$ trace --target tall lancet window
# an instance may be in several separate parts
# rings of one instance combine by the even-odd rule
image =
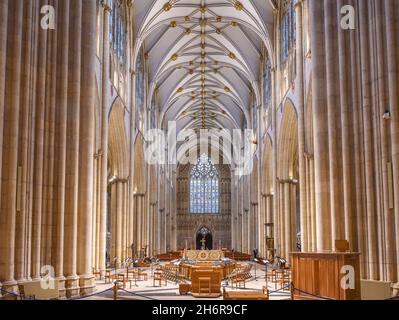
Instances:
[[[193,168],[191,173],[190,188],[190,201],[191,213],[196,214],[219,214],[219,177],[218,172],[215,166],[206,154],[205,154],[200,157],[197,163]]]
[[[118,62],[122,68],[126,68],[126,60],[127,56],[126,52],[127,44],[127,12],[124,0],[111,0],[111,5],[112,11],[110,17],[110,36],[111,47]]]
[[[294,0],[282,0],[281,21],[281,26],[280,30],[281,34],[281,62],[284,64],[287,60],[291,52],[295,48],[296,38],[296,17],[294,5]]]
[[[266,108],[270,105],[272,96],[272,81],[271,66],[271,62],[269,57],[268,54],[264,64],[264,75],[263,73],[264,81],[264,104]]]
[[[140,52],[137,58],[137,65],[136,69],[137,73],[136,80],[136,97],[137,101],[136,101],[139,112],[143,112],[144,108],[144,94],[145,90],[144,85],[145,80],[144,75],[144,61],[143,52],[141,49]]]

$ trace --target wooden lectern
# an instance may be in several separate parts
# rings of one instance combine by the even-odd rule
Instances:
[[[192,296],[199,298],[216,298],[222,295],[221,289],[222,273],[219,271],[212,269],[199,269],[192,272]]]
[[[293,293],[294,300],[324,299],[323,298],[338,300],[361,300],[360,264],[359,253],[342,252],[310,253],[301,253],[297,252],[290,254],[292,258],[292,282],[295,289]],[[341,286],[341,282],[347,273],[347,266],[353,267],[354,273],[354,289],[346,289]]]

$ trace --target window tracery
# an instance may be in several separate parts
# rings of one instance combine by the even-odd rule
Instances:
[[[204,154],[200,158],[197,163],[193,168],[191,172],[190,187],[190,201],[191,213],[196,214],[215,214],[219,213],[219,177],[217,169],[208,156]]]

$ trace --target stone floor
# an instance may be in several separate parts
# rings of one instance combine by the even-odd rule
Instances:
[[[157,287],[153,287],[153,280],[151,274],[151,269],[141,269],[146,272],[147,272],[149,277],[147,281],[137,281],[136,284],[132,280],[132,287],[128,284],[126,284],[126,291],[119,290],[118,295],[118,300],[197,300],[192,295],[182,296],[179,293],[178,285],[169,281],[167,286]],[[261,290],[266,286],[265,273],[264,271],[258,269],[256,273],[256,280],[255,277],[255,271],[252,272],[253,278],[246,283],[246,289],[236,289],[231,287],[231,284],[226,287],[226,291]],[[81,299],[84,300],[112,300],[113,298],[112,284],[105,284],[104,280],[96,280],[96,292],[91,297]],[[270,300],[290,300],[290,292],[278,290],[275,285],[270,283],[268,287],[270,291]],[[224,300],[221,296],[220,298],[214,300]],[[213,299],[203,299],[202,300],[211,300]],[[125,270],[121,270],[122,274]]]

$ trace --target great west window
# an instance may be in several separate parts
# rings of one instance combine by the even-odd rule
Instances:
[[[217,169],[207,155],[203,154],[200,158],[197,163],[193,168],[191,172],[190,185],[190,203],[191,213],[196,214],[215,214],[219,213],[219,177]]]

